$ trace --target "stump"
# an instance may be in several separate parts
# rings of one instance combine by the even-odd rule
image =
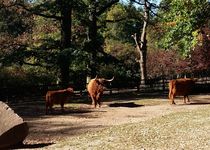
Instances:
[[[27,123],[23,121],[23,119],[19,116],[6,104],[0,101],[0,149],[7,148],[17,145],[22,143],[28,134],[29,129]]]

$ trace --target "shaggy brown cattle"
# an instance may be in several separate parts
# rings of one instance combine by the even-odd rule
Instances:
[[[99,78],[96,77],[96,78],[90,80],[90,81],[87,86],[87,89],[88,93],[92,100],[92,103],[95,109],[98,103],[99,107],[101,106],[101,96],[103,95],[104,87],[105,89],[105,84],[112,81],[115,78],[113,77],[114,78],[107,80],[109,79]]]
[[[184,96],[184,103],[186,103],[186,97],[189,103],[190,101],[188,96],[192,91],[193,86],[195,83],[195,79],[187,78],[179,78],[181,79],[170,80],[169,83],[169,101],[171,101],[171,104],[175,104],[174,100],[175,96]]]
[[[73,92],[73,88],[66,88],[68,89],[58,90],[52,91],[48,91],[46,94],[46,114],[48,114],[48,112],[49,108],[52,113],[52,108],[54,104],[59,104],[61,105],[61,109],[62,113],[64,109],[64,104],[67,99],[68,98],[73,95],[74,91]]]

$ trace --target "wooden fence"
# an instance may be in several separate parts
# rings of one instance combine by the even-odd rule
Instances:
[[[139,90],[143,92],[146,91],[146,92],[151,91],[168,91],[168,86],[169,88],[168,84],[170,79],[162,78],[162,79],[151,82],[144,85],[140,85],[140,86]],[[197,79],[195,83],[195,86],[193,88],[193,92],[196,93],[203,93],[210,92],[210,77],[201,77],[199,78],[195,78]]]
[[[0,88],[0,100],[4,101],[6,100],[10,100],[14,99],[18,97],[28,97],[41,96],[45,96],[46,92],[49,90],[54,90],[59,89],[62,87],[60,85],[54,84],[52,85],[47,85],[27,86],[6,87]],[[168,90],[168,83],[170,79],[162,78],[155,80],[154,79],[147,82],[147,84],[138,86],[138,84],[127,84],[130,86],[126,87],[110,87],[104,92],[107,94],[113,94],[118,93],[131,92],[138,91],[143,93],[146,92],[153,92],[160,91],[167,92]],[[210,77],[200,77],[196,82],[195,86],[193,91],[196,93],[203,93],[210,92]],[[87,92],[84,84],[83,88],[77,89],[76,88],[75,93],[80,94],[86,94]]]

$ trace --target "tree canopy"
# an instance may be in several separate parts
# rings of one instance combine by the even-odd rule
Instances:
[[[20,0],[15,1],[11,0],[0,0],[0,42],[1,46],[0,57],[0,65],[5,76],[14,72],[18,72],[17,75],[23,74],[34,73],[32,77],[43,75],[43,78],[50,75],[48,80],[40,80],[40,84],[44,81],[51,83],[55,83],[59,82],[66,85],[70,83],[85,85],[87,75],[93,77],[96,75],[108,77],[115,76],[125,80],[139,82],[145,74],[149,78],[153,78],[158,76],[176,74],[196,70],[209,69],[208,56],[210,56],[209,43],[209,12],[209,2],[205,0],[162,0],[159,6],[155,4],[153,0],[131,0],[127,1],[111,0],[103,0],[99,1],[93,0],[70,1],[66,0],[34,0],[30,1]],[[146,68],[146,71],[139,69],[142,67]],[[21,73],[19,73],[17,67]]]
[[[160,9],[159,13],[158,13],[161,17],[159,25],[163,28],[164,32],[163,37],[161,37],[161,42],[157,43],[163,48],[168,49],[172,48],[178,50],[182,55],[187,56],[191,50],[195,47],[198,41],[198,35],[200,32],[201,27],[205,25],[210,15],[209,9],[210,7],[209,2],[206,0],[189,0],[185,1],[179,0],[163,0],[160,5],[162,9]]]

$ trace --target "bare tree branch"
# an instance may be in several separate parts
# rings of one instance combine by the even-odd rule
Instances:
[[[144,3],[139,3],[141,2],[134,0],[132,0],[130,1],[140,5],[144,5]]]
[[[39,12],[36,10],[28,8],[23,4],[19,3],[17,3],[15,4],[21,7],[27,11],[35,15],[41,16],[45,18],[49,18],[59,20],[63,19],[62,18],[62,17],[54,15],[50,15],[44,14],[40,12]]]

